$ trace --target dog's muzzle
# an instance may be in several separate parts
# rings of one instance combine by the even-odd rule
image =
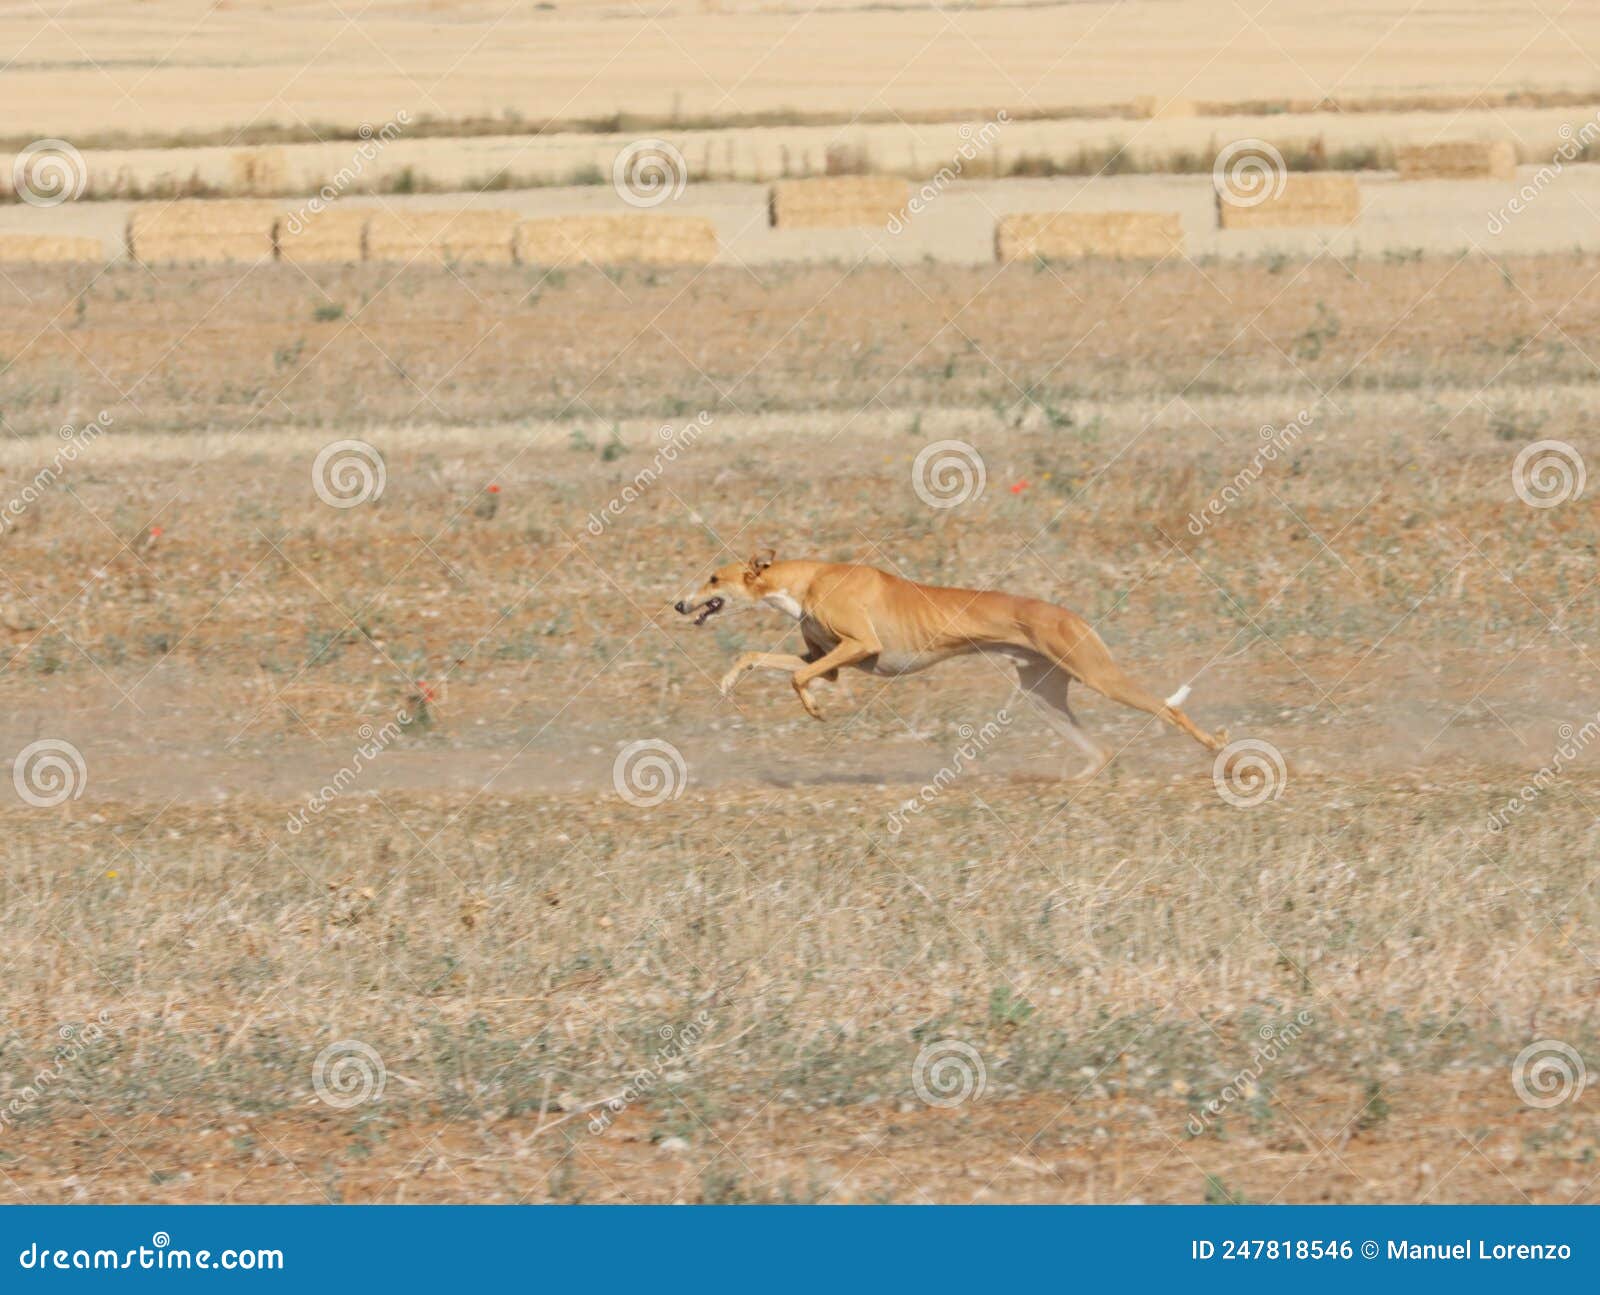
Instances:
[[[694,618],[693,625],[698,626],[703,625],[709,618],[721,611],[725,604],[725,600],[719,596],[713,596],[697,609],[686,601],[681,600],[674,605],[674,610],[683,615],[688,615],[698,610],[699,614]]]

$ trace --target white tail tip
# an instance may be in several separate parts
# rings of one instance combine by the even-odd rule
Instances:
[[[1188,683],[1179,688],[1176,692],[1166,699],[1165,704],[1171,707],[1181,706],[1190,696],[1191,687]]]

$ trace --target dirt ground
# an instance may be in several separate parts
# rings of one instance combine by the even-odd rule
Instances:
[[[1570,1059],[1600,1056],[1595,1030],[1599,517],[1587,492],[1533,507],[1522,451],[1552,441],[1593,462],[1600,262],[1570,255],[995,267],[822,265],[765,271],[211,270],[12,274],[3,317],[0,752],[56,741],[54,770],[16,764],[1,816],[8,939],[0,988],[0,1184],[12,1200],[1594,1200],[1594,1125]],[[1161,693],[1193,680],[1192,715],[1260,747],[1265,793],[1145,716],[1088,696],[1082,718],[1118,758],[1097,782],[1064,784],[1077,755],[981,658],[897,682],[859,676],[821,687],[825,724],[805,717],[781,675],[751,675],[726,699],[715,683],[736,652],[786,642],[783,621],[723,616],[696,630],[669,609],[707,568],[767,545],[1056,600],[1087,615],[1129,670]],[[984,482],[951,508],[929,505],[916,460],[940,441],[963,441]],[[345,440],[363,440],[367,485],[316,461]]]

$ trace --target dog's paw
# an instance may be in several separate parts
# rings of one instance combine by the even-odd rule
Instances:
[[[731,694],[739,679],[741,674],[740,670],[734,669],[726,673],[721,679],[718,684],[720,694],[725,697]]]

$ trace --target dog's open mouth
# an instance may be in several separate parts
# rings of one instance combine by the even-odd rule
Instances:
[[[713,616],[722,610],[725,600],[719,596],[713,596],[703,605],[699,613],[693,621],[693,625],[697,627],[702,625]]]

